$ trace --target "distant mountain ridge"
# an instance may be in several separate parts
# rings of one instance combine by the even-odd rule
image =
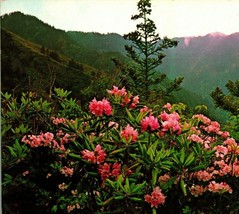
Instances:
[[[212,33],[205,36],[196,37],[188,38],[177,38],[179,45],[174,49],[166,52],[167,57],[162,65],[161,69],[167,71],[167,74],[172,78],[178,75],[183,75],[185,79],[183,84],[186,88],[203,95],[207,94],[211,91],[217,86],[224,88],[224,86],[229,79],[233,80],[235,79],[239,79],[239,33],[234,33],[230,35],[226,35],[219,33]]]
[[[110,71],[114,68],[114,64],[110,61],[109,55],[111,55],[122,59],[123,56],[116,51],[104,50],[100,49],[97,47],[88,47],[88,44],[76,42],[72,37],[72,33],[57,29],[43,22],[37,18],[33,16],[24,14],[20,12],[14,12],[12,13],[1,16],[1,27],[6,29],[20,36],[25,39],[35,43],[54,50],[58,52],[73,58],[73,59],[82,63],[89,64],[97,69],[101,69]],[[98,35],[98,33],[95,34]]]
[[[165,51],[166,56],[158,69],[159,71],[167,74],[171,79],[180,76],[185,76],[183,87],[197,95],[201,96],[202,104],[207,104],[212,106],[212,101],[209,95],[217,86],[225,89],[224,85],[229,80],[239,79],[239,32],[230,35],[214,32],[204,36],[175,38],[179,43],[177,47]],[[1,27],[29,41],[48,48],[75,60],[76,62],[89,65],[99,71],[103,71],[114,75],[115,67],[111,61],[111,57],[115,57],[125,61],[127,60],[124,45],[128,43],[123,37],[115,33],[107,34],[102,34],[93,32],[87,33],[76,31],[65,31],[56,29],[33,16],[27,15],[20,12],[12,13],[1,16]],[[184,96],[178,96],[179,102]]]

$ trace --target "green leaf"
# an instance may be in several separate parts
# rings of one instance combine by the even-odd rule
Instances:
[[[130,200],[133,201],[139,202],[143,200],[142,199],[137,197],[129,197]]]
[[[130,111],[126,108],[125,108],[127,115],[129,118],[132,123],[134,120],[135,120]]]
[[[144,187],[146,185],[146,181],[145,180],[142,184],[138,184],[133,190],[132,188],[132,193],[136,193],[136,194],[140,192]]]
[[[8,174],[4,174],[4,176],[3,180],[2,185],[4,185],[4,186],[13,182],[13,177],[12,176]]]
[[[11,155],[15,158],[17,158],[18,157],[15,151],[13,150],[15,149],[9,146],[6,146],[10,152]]]
[[[193,152],[191,152],[188,156],[184,164],[186,167],[190,165],[195,159],[194,155],[195,157],[195,153]]]
[[[125,183],[125,191],[128,193],[130,193],[130,187],[129,180],[130,179],[126,178]]]
[[[197,171],[203,169],[204,169],[209,165],[207,164],[201,164],[201,165],[194,167],[189,171]]]
[[[180,180],[180,186],[183,192],[184,196],[187,196],[186,184],[185,183],[182,177]]]
[[[115,182],[111,181],[110,179],[106,179],[106,182],[109,183],[112,188],[115,188]]]
[[[55,205],[51,208],[51,212],[56,213],[57,211],[57,205]]]
[[[116,153],[121,153],[127,148],[120,148],[122,149],[118,149],[113,151],[109,153],[109,155],[118,154]]]
[[[180,162],[183,164],[185,160],[185,149],[183,147],[180,152],[181,154],[180,158]]]
[[[115,196],[114,199],[117,200],[121,200],[125,198],[125,196]]]
[[[153,168],[152,171],[152,186],[156,186],[155,185],[157,181],[158,171],[156,168]]]

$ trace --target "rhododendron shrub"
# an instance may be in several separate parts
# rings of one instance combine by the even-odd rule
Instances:
[[[4,209],[12,213],[17,205],[20,213],[29,213],[29,209],[34,212],[57,213],[179,213],[189,206],[192,213],[196,212],[210,213],[214,212],[235,213],[239,211],[238,201],[239,193],[239,144],[228,132],[223,130],[220,124],[201,114],[194,115],[187,117],[182,114],[183,104],[172,104],[168,103],[161,107],[141,104],[139,96],[135,96],[125,89],[114,86],[100,102],[94,99],[88,104],[88,112],[83,112],[76,101],[68,98],[64,91],[57,89],[58,103],[45,103],[53,109],[42,116],[46,122],[41,129],[30,126],[31,120],[18,127],[14,127],[14,122],[9,129],[6,120],[13,121],[13,110],[20,109],[35,111],[30,106],[31,100],[27,98],[21,99],[22,103],[18,107],[16,102],[5,95],[3,103],[7,103],[2,109],[4,119],[3,146],[3,198],[5,195]],[[23,194],[23,190],[31,197],[30,207],[25,205],[23,200],[13,196],[12,191]],[[26,117],[28,112],[19,111],[23,116],[14,115],[18,119]]]

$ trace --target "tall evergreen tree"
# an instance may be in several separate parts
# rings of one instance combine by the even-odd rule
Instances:
[[[230,93],[226,95],[218,86],[211,94],[211,98],[212,97],[216,106],[225,110],[228,111],[234,115],[238,115],[239,113],[239,80],[237,80],[234,82],[230,80],[229,80],[226,85],[227,88],[229,92]]]
[[[167,37],[161,39],[156,31],[156,25],[149,17],[151,14],[151,4],[150,0],[140,0],[137,5],[139,14],[131,16],[131,19],[136,21],[139,20],[142,22],[136,25],[136,30],[125,35],[124,36],[125,39],[131,41],[130,45],[126,45],[125,48],[127,52],[127,56],[133,60],[134,64],[129,68],[123,70],[123,78],[124,84],[128,85],[132,91],[141,95],[142,98],[146,101],[152,100],[156,98],[161,99],[169,95],[173,91],[179,89],[179,86],[183,79],[182,77],[176,79],[172,82],[168,83],[161,82],[166,79],[166,75],[155,70],[161,64],[164,57],[163,50],[177,46],[178,42],[167,38]],[[115,61],[119,68],[120,64],[119,61]]]

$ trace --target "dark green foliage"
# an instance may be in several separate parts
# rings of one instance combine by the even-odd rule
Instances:
[[[50,51],[50,52],[48,56],[54,60],[60,62],[61,62],[60,58],[58,53],[53,51]]]
[[[71,94],[78,98],[82,97],[82,90],[91,84],[90,72],[94,69],[87,66],[86,72],[82,64],[75,63],[75,66],[68,66],[67,64],[70,59],[60,55],[56,52],[43,47],[39,48],[34,44],[30,43],[25,40],[20,39],[15,35],[3,29],[1,34],[3,43],[2,44],[2,92],[11,91],[17,96],[21,94],[21,92],[32,91],[36,91],[44,97],[51,95],[53,87],[63,87],[74,92]],[[42,54],[45,49],[45,55]],[[49,52],[49,58],[47,55]],[[88,98],[84,98],[85,101]]]
[[[238,115],[239,113],[239,80],[237,80],[234,82],[230,80],[229,80],[226,85],[227,88],[229,92],[230,93],[226,95],[218,86],[211,94],[212,97],[216,106],[230,112],[234,115]]]
[[[176,79],[168,85],[165,85],[161,82],[165,79],[166,75],[155,71],[156,68],[161,64],[163,59],[165,56],[163,50],[177,46],[177,41],[172,40],[167,38],[161,39],[156,32],[156,28],[155,24],[149,17],[151,14],[151,5],[150,0],[140,0],[138,3],[138,14],[131,17],[131,19],[136,21],[140,19],[141,23],[136,25],[137,30],[128,34],[124,35],[124,38],[132,42],[132,44],[124,46],[127,52],[127,56],[133,60],[135,64],[131,67],[129,69],[125,69],[126,73],[123,74],[128,78],[126,80],[130,82],[130,80],[135,92],[140,94],[142,98],[146,101],[152,99],[152,94],[154,98],[161,99],[167,96],[174,90],[178,89],[183,79],[184,78],[180,78]]]

